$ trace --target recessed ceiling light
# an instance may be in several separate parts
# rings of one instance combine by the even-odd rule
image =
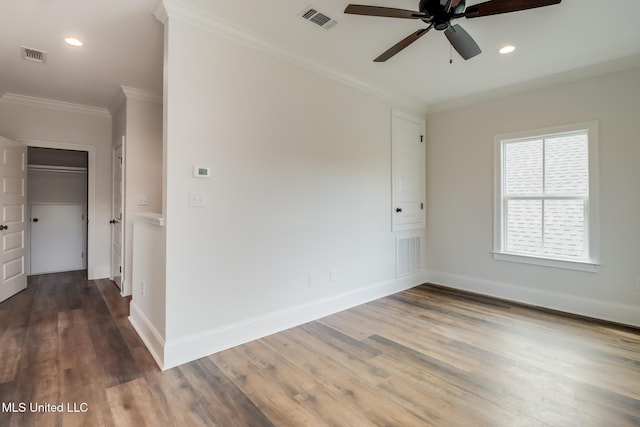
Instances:
[[[66,43],[72,46],[78,47],[83,46],[83,42],[77,38],[75,37],[70,37],[72,36],[68,37],[67,37],[64,39]]]
[[[500,49],[499,52],[501,54],[506,54],[511,53],[516,50],[515,46],[511,45],[506,45]]]

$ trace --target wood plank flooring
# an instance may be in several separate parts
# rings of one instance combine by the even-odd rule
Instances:
[[[502,301],[425,285],[165,371],[161,372],[127,320],[128,300],[120,297],[114,284],[108,280],[87,281],[84,271],[30,277],[27,290],[0,304],[0,426],[403,426],[640,426],[640,330],[542,311]],[[30,411],[35,404],[63,407],[63,412]]]

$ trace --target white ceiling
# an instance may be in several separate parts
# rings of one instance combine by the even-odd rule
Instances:
[[[240,30],[307,63],[319,64],[323,68],[426,108],[446,105],[466,97],[475,97],[507,87],[521,87],[532,81],[540,82],[557,80],[559,76],[589,75],[587,70],[607,71],[640,65],[640,25],[636,22],[640,12],[640,0],[564,0],[559,5],[508,14],[458,21],[475,39],[484,52],[466,62],[453,51],[453,64],[449,64],[450,48],[444,35],[434,30],[385,63],[372,63],[374,58],[401,39],[425,26],[421,21],[349,15],[342,13],[349,0],[168,0],[176,4],[187,4],[202,9],[230,27]],[[107,108],[113,101],[121,85],[158,93],[162,91],[162,25],[152,16],[159,0],[0,0],[0,94],[7,92]],[[304,20],[298,15],[310,5],[338,21],[337,25],[328,31]],[[417,10],[418,0],[353,0],[357,3]],[[20,45],[47,51],[47,63],[42,65],[20,59]],[[66,34],[76,34],[86,42],[83,48],[73,48],[65,45],[62,39]],[[515,44],[518,49],[511,55],[498,55],[497,50],[506,43]],[[467,6],[481,2],[477,0],[467,0]]]
[[[150,0],[0,0],[0,94],[11,93],[57,100],[98,107],[108,107],[115,99],[121,85],[132,87],[160,94],[162,89],[163,26],[152,14],[159,1]],[[48,52],[46,64],[40,64],[22,59],[20,52],[20,45]],[[63,39],[71,33],[84,41],[85,46],[76,48],[66,45]]]

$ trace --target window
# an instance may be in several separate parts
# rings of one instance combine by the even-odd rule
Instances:
[[[597,258],[598,233],[597,226],[597,152],[597,121],[563,127],[495,137],[496,150],[494,241],[494,258],[498,259],[589,271],[598,271]]]

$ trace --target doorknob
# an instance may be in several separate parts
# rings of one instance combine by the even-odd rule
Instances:
[[[400,208],[396,208],[396,212],[398,213],[402,212],[402,209]]]
[[[0,225],[0,231],[7,230],[8,228],[8,226],[4,225]]]
[[[38,218],[34,218],[33,221],[35,223],[36,223],[40,220]]]
[[[119,221],[115,219],[113,219],[109,221],[109,223],[114,224],[118,223]]]

